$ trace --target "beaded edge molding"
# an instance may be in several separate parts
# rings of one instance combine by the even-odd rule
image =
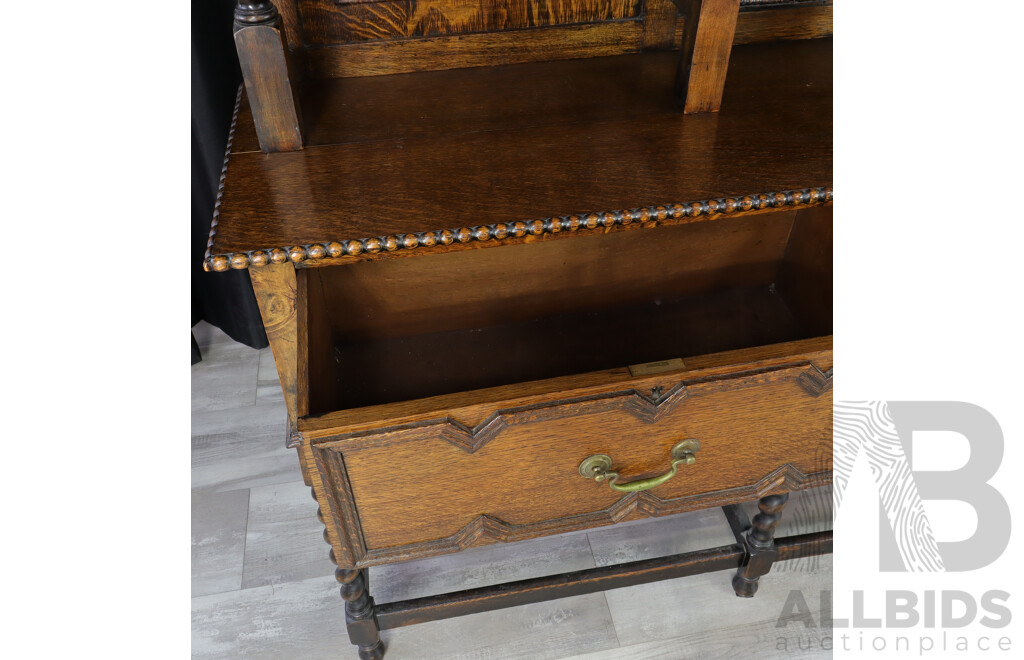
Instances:
[[[790,206],[829,204],[834,199],[831,186],[715,198],[692,202],[640,207],[629,210],[595,212],[552,217],[542,220],[503,223],[356,239],[351,239],[213,255],[212,251],[217,228],[228,166],[244,87],[242,82],[238,89],[226,146],[203,267],[205,271],[223,272],[232,269],[241,270],[254,266],[324,260],[402,250],[408,251],[420,247],[446,246],[455,243],[483,242],[576,231],[604,229],[635,224],[654,227],[667,220],[678,220]]]
[[[244,86],[244,81],[237,87],[236,98],[228,133],[221,174],[219,178],[211,224],[203,266],[204,271],[217,270],[211,267],[211,262],[218,257],[211,257],[211,253],[219,219],[220,210],[226,179],[227,170],[233,143]],[[227,270],[225,267],[219,270]]]
[[[223,174],[215,208],[215,216],[203,270],[220,272],[270,264],[299,263],[378,253],[471,242],[500,241],[511,238],[625,226],[635,223],[649,227],[657,226],[660,222],[789,206],[823,205],[832,202],[833,192],[830,186],[730,197],[715,198],[699,201],[644,207],[629,210],[598,212],[552,217],[542,220],[522,221],[357,239],[350,239],[216,255],[210,255],[224,180]]]

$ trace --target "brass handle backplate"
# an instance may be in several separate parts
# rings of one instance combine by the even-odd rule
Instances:
[[[585,459],[579,466],[579,472],[584,478],[593,479],[598,482],[607,481],[609,486],[614,490],[622,492],[636,492],[650,489],[666,482],[675,476],[679,465],[684,464],[693,464],[696,460],[695,454],[702,447],[699,440],[690,438],[677,443],[671,450],[672,463],[668,471],[658,476],[633,481],[625,483],[618,483],[619,473],[612,470],[613,462],[609,455],[603,454],[595,454]]]

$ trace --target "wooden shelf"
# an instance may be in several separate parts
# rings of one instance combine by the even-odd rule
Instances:
[[[401,256],[586,234],[587,219],[598,232],[705,219],[729,203],[729,213],[755,213],[781,206],[827,203],[831,200],[832,137],[831,38],[735,47],[721,113],[684,116],[672,107],[671,93],[676,53],[658,53],[327,81],[306,86],[301,97],[308,145],[303,151],[267,155],[259,153],[250,115],[241,103],[207,263],[215,271],[289,260],[311,265],[392,254]]]

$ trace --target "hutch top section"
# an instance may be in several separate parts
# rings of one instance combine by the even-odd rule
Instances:
[[[245,83],[239,94],[204,268],[216,271],[288,262],[305,267],[387,256],[421,254],[706,220],[714,215],[759,213],[782,206],[831,202],[831,38],[831,6],[820,2],[763,0],[555,0],[551,1],[441,0],[358,2],[347,0],[278,0],[237,4],[234,35]]]

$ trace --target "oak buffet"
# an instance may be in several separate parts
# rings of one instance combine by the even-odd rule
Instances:
[[[557,0],[553,2],[280,0],[237,4],[234,35],[246,84],[239,91],[205,266],[208,270],[249,269],[274,355],[303,475],[316,498],[342,593],[350,637],[363,659],[383,657],[378,630],[554,598],[735,567],[735,594],[751,597],[774,561],[831,552],[831,532],[772,538],[789,492],[832,482],[831,4],[741,0]],[[708,507],[723,507],[737,543],[685,554],[380,605],[374,603],[364,570],[369,566]],[[761,513],[750,522],[737,504],[758,498]]]

